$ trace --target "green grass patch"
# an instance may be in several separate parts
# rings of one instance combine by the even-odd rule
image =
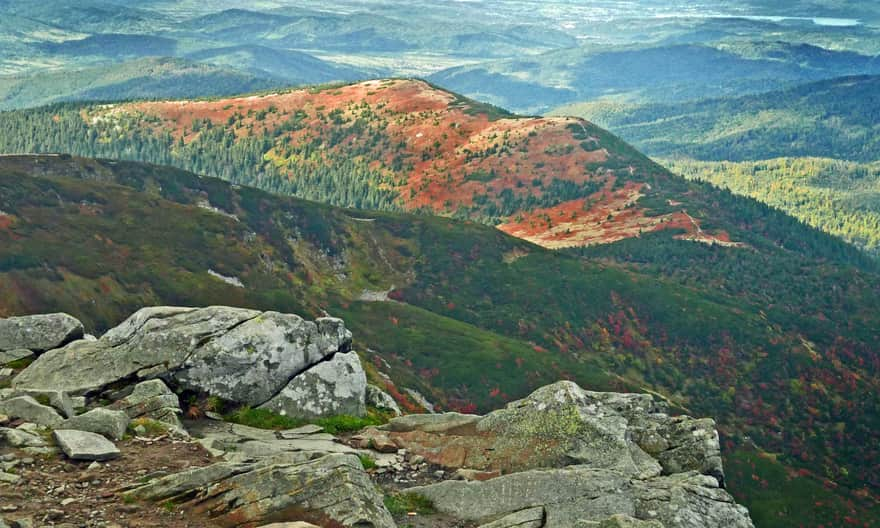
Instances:
[[[392,515],[397,515],[406,514],[412,512],[424,515],[435,513],[436,511],[432,502],[427,498],[421,495],[413,493],[402,493],[398,494],[388,495],[384,497],[384,503],[386,507]]]
[[[328,434],[337,434],[358,431],[369,426],[380,425],[387,422],[387,418],[376,412],[372,412],[364,417],[358,417],[342,415],[310,420],[296,418],[284,416],[267,409],[256,409],[246,406],[238,409],[226,415],[226,420],[238,424],[262,429],[277,430],[291,429],[310,424],[320,425]]]
[[[364,454],[357,455],[358,456],[364,469],[369,470],[376,468],[376,463],[374,459],[368,455]]]

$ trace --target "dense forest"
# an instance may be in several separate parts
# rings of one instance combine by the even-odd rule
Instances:
[[[703,180],[728,189],[737,194],[751,197],[787,212],[810,225],[844,239],[880,257],[880,164],[861,164],[830,159],[812,158],[780,158],[771,160],[751,162],[701,162],[685,160],[663,160],[662,163],[676,173],[690,179]]]

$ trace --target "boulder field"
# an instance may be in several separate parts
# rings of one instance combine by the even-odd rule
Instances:
[[[79,322],[65,313],[0,319],[0,363],[15,370],[8,387],[0,390],[0,498],[25,495],[47,471],[16,471],[22,461],[36,457],[63,462],[57,480],[81,465],[117,464],[112,489],[90,499],[77,479],[73,484],[81,503],[117,504],[123,513],[152,503],[181,513],[192,526],[254,527],[270,525],[391,528],[419,516],[419,526],[508,528],[627,527],[660,528],[753,527],[748,512],[726,492],[718,435],[713,420],[670,415],[668,408],[651,395],[591,392],[569,381],[554,383],[486,415],[443,413],[401,415],[393,398],[369,383],[343,321],[331,317],[309,321],[296,315],[225,307],[189,308],[157,307],[142,309],[98,339],[88,337]],[[215,398],[230,407],[255,409],[307,423],[341,415],[359,417],[380,406],[391,421],[352,433],[332,435],[316,424],[282,430],[259,429],[227,421],[220,414],[183,415],[180,398],[195,394]],[[198,454],[198,462],[127,479],[125,467],[170,443],[175,449]],[[48,498],[34,496],[32,506],[2,506],[12,524],[53,525],[67,513],[42,506]],[[137,526],[169,526],[158,512],[153,525],[141,511]],[[112,526],[91,515],[90,526]]]

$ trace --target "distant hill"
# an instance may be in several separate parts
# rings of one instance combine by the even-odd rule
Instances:
[[[287,85],[289,81],[278,78],[264,77],[216,66],[201,64],[181,59],[148,58],[134,60],[122,63],[70,70],[52,71],[30,75],[0,76],[0,109],[25,108],[65,100],[96,101],[124,100],[150,98],[186,98],[227,95],[244,92],[260,90]]]
[[[321,84],[336,81],[352,81],[378,77],[388,72],[380,70],[363,70],[323,61],[305,53],[288,50],[279,50],[257,45],[240,45],[227,47],[211,48],[188,54],[188,59],[234,70],[246,72],[256,77],[282,79],[293,85]]]
[[[566,49],[537,56],[458,67],[439,72],[429,77],[431,81],[451,90],[504,107],[527,113],[541,113],[567,103],[607,99],[617,102],[672,102],[764,92],[800,83],[852,74],[880,73],[880,62],[876,58],[849,52],[832,51],[814,46],[771,42],[745,42],[716,47],[699,44],[686,44],[606,50]]]
[[[682,156],[702,160],[721,160],[742,161],[784,157],[816,156],[867,162],[880,160],[880,132],[876,129],[880,118],[880,76],[855,76],[822,81],[764,94],[669,105],[620,105],[599,103],[567,106],[553,111],[553,115],[578,115],[601,123],[634,144],[643,151],[654,156]]]
[[[674,232],[659,232],[577,252],[552,252],[479,224],[427,216],[347,210],[272,194],[167,167],[56,156],[1,156],[0,161],[0,315],[62,310],[72,313],[97,332],[112,326],[141,304],[236,305],[316,316],[325,312],[345,318],[368,362],[391,375],[393,386],[416,388],[443,409],[470,412],[498,407],[553,379],[568,378],[594,390],[649,390],[667,397],[675,408],[695,414],[716,416],[723,435],[727,481],[760,526],[796,527],[812,523],[844,527],[849,517],[876,527],[878,421],[880,313],[880,276],[868,267],[847,264],[848,247],[754,201],[727,195],[702,184],[689,184],[681,192],[713,197],[714,223],[726,226],[738,221],[751,248],[712,246],[676,239]],[[802,248],[791,244],[792,240],[813,241]]]

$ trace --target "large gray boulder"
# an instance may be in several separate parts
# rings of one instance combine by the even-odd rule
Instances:
[[[64,419],[51,407],[40,403],[30,396],[18,396],[6,400],[0,401],[0,413],[11,418],[18,418],[37,425],[50,428],[54,428],[60,426]]]
[[[310,419],[336,415],[362,416],[366,415],[365,396],[367,385],[366,376],[356,352],[337,353],[332,359],[320,363],[297,375],[273,398],[261,406],[283,415],[299,418]]]
[[[142,309],[95,342],[81,340],[42,355],[13,380],[13,387],[52,388],[77,394],[94,393],[122,380],[160,378],[179,388],[208,393],[233,401],[254,406],[265,403],[280,392],[294,376],[338,352],[348,352],[352,336],[339,319],[324,318],[311,322],[294,315],[226,307],[190,308],[156,307]]]
[[[100,434],[111,440],[121,440],[124,436],[130,420],[127,414],[122,411],[117,411],[101,408],[97,408],[80,415],[64,421],[59,428],[90,432]]]
[[[105,461],[119,457],[121,453],[115,445],[99,434],[89,432],[74,430],[59,429],[54,431],[54,439],[66,456],[73,460],[96,461]]]
[[[744,507],[738,505],[713,477],[692,472],[642,480],[633,478],[615,470],[571,466],[563,469],[525,471],[485,481],[448,481],[407,490],[430,500],[438,511],[466,520],[479,522],[531,508],[543,507],[546,515],[545,527],[564,528],[579,526],[603,526],[613,516],[628,516],[641,521],[654,521],[666,528],[703,528],[707,527],[754,528],[748,513]]]
[[[35,315],[0,319],[0,351],[8,351],[24,349],[39,353],[62,346],[72,341],[83,337],[84,331],[82,323],[70,315],[62,313]]]
[[[304,460],[300,457],[283,457],[257,464],[236,464],[224,463],[167,476],[125,493],[129,499],[178,502],[183,509],[201,513],[209,512],[214,521],[224,526],[256,526],[294,515],[297,520],[311,522],[323,526],[394,528],[395,524],[390,514],[384,506],[382,496],[363,469],[357,457],[349,454],[329,454],[316,459]]]

